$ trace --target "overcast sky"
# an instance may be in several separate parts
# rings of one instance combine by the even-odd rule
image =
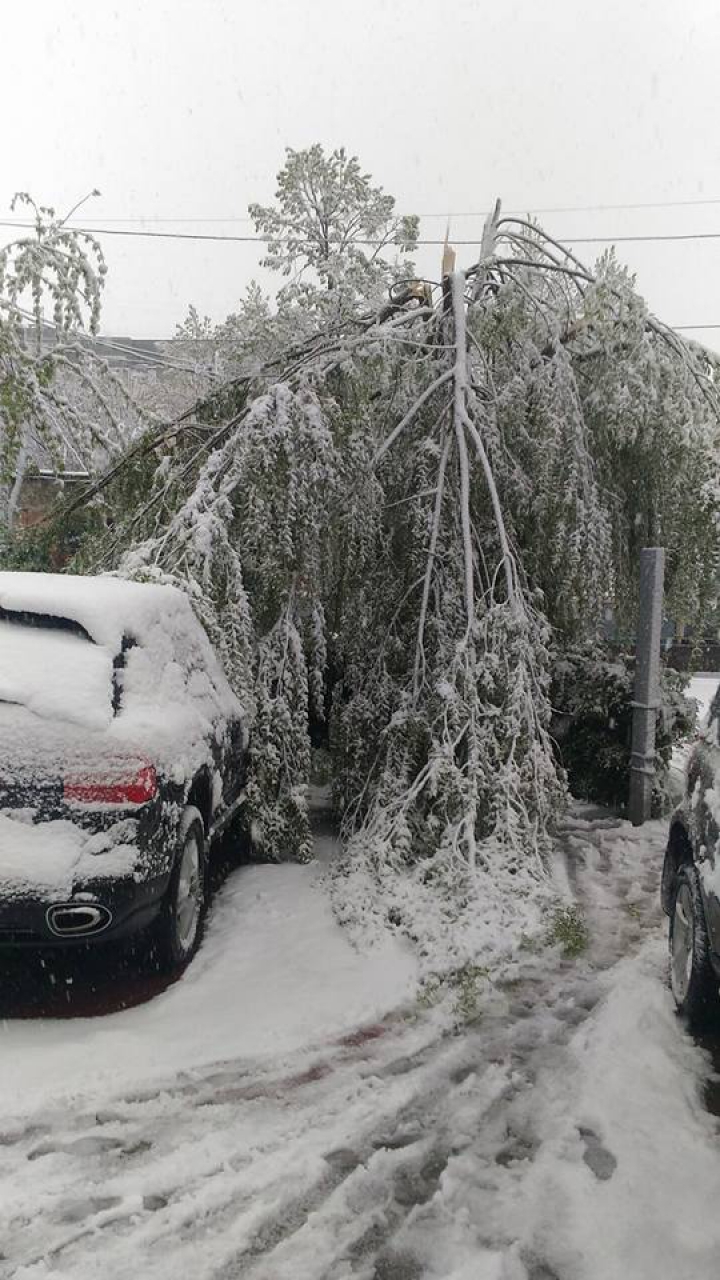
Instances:
[[[103,192],[82,214],[87,223],[130,228],[165,229],[204,232],[252,233],[245,219],[249,200],[271,200],[284,146],[345,145],[406,212],[425,214],[420,235],[441,238],[449,214],[455,239],[479,237],[482,219],[459,215],[486,209],[498,194],[507,208],[539,209],[583,206],[583,211],[544,214],[545,227],[562,238],[720,231],[719,127],[720,7],[716,0],[544,0],[364,0],[121,0],[37,0],[3,7],[2,123],[0,217],[6,217],[13,192],[22,188],[63,211],[94,186]],[[258,270],[261,246],[104,238],[109,270],[102,329],[107,333],[167,337],[192,303],[216,320],[224,319]],[[720,324],[720,240],[618,245],[655,312],[672,324]],[[584,211],[585,206],[702,200],[719,202],[655,209]],[[437,276],[440,251],[432,249],[420,260],[424,271]],[[720,330],[692,335],[720,347]],[[591,262],[599,249],[589,244],[578,251]],[[475,260],[475,249],[460,250],[460,264]],[[13,236],[0,227],[0,242]]]

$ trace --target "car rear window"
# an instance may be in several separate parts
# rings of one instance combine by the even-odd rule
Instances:
[[[0,619],[0,702],[20,704],[40,717],[101,729],[109,724],[113,715],[112,659],[108,651],[94,644],[77,624],[56,619],[44,619],[42,615],[19,615],[15,618],[6,613]]]

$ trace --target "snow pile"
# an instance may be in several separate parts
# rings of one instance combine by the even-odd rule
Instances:
[[[104,879],[132,875],[137,857],[137,848],[135,844],[136,821],[129,820],[114,824],[108,830],[93,834],[66,820],[57,820],[33,824],[31,810],[10,810],[0,814],[0,872],[3,899],[26,894],[49,901],[64,900],[72,895],[75,880],[81,883],[91,879]]]
[[[495,865],[491,841],[483,849],[490,867],[470,870],[453,868],[452,878],[445,869],[422,864],[399,872],[378,858],[375,870],[372,852],[355,866],[348,857],[342,875],[333,870],[329,886],[337,917],[360,947],[390,934],[410,939],[416,949],[422,978],[431,981],[456,977],[466,970],[481,967],[491,969],[494,981],[500,979],[522,945],[540,940],[547,932],[551,908],[557,900],[557,889],[550,880],[533,877],[524,866],[513,871],[504,866],[501,849]]]

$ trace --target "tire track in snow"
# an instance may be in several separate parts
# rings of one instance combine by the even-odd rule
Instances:
[[[414,1280],[424,1272],[408,1245],[406,1228],[438,1188],[449,1158],[478,1141],[477,1132],[484,1129],[489,1160],[508,1166],[532,1158],[537,1140],[518,1116],[539,1072],[547,1068],[554,1057],[561,1061],[563,1049],[580,1022],[590,1013],[605,989],[599,975],[658,925],[657,893],[659,867],[657,847],[649,869],[637,866],[637,839],[625,839],[626,848],[617,849],[618,823],[605,817],[599,821],[569,820],[562,835],[579,902],[599,922],[599,937],[593,929],[590,959],[578,965],[558,963],[551,984],[536,980],[518,982],[506,1012],[482,1020],[481,1028],[466,1033],[466,1067],[448,1076],[445,1088],[406,1109],[400,1118],[406,1123],[417,1122],[434,1135],[430,1158],[422,1150],[420,1167],[432,1172],[413,1193],[397,1192],[397,1176],[412,1175],[413,1152],[404,1151],[399,1160],[391,1155],[382,1174],[379,1153],[354,1168],[350,1178],[333,1191],[325,1205],[297,1231],[289,1233],[269,1255],[255,1263],[243,1252],[218,1275],[227,1280],[235,1276],[259,1280],[333,1280],[340,1275]],[[533,1280],[549,1280],[555,1274],[541,1258],[527,1257],[526,1273]],[[585,1135],[595,1161],[612,1161],[596,1134]],[[470,1135],[458,1134],[458,1116],[471,1110]],[[643,912],[622,910],[651,895]],[[612,870],[619,893],[604,882]],[[495,1238],[494,1246],[510,1247],[512,1241]],[[333,1241],[324,1257],[318,1244]],[[400,1235],[401,1244],[395,1249],[392,1241]],[[638,888],[638,871],[642,871],[643,883]]]
[[[487,1161],[507,1170],[531,1158],[537,1138],[523,1119],[523,1104],[537,1076],[557,1055],[604,991],[603,972],[656,925],[657,853],[637,866],[639,844],[608,823],[575,816],[566,824],[563,836],[569,876],[592,928],[588,957],[573,963],[549,953],[540,965],[530,959],[517,983],[489,994],[480,1023],[439,1041],[431,1017],[410,1024],[389,1020],[367,1036],[346,1036],[328,1048],[268,1068],[242,1062],[186,1073],[163,1088],[134,1091],[96,1112],[51,1112],[33,1119],[32,1129],[8,1127],[0,1151],[0,1172],[5,1220],[3,1276],[43,1262],[74,1280],[95,1276],[100,1265],[109,1280],[140,1270],[144,1280],[162,1280],[182,1274],[216,1280],[247,1276],[252,1280],[339,1280],[343,1276],[415,1280],[422,1272],[407,1243],[408,1228],[437,1191],[448,1161],[473,1144],[485,1144]]]
[[[374,1053],[380,1038],[375,1034],[370,1041],[350,1044],[345,1036],[334,1058],[321,1058],[301,1072],[249,1077],[227,1070],[210,1072],[210,1079],[183,1080],[178,1087],[131,1096],[94,1115],[48,1116],[41,1135],[36,1127],[7,1134],[13,1148],[10,1161],[3,1161],[2,1173],[21,1172],[23,1159],[31,1168],[31,1177],[21,1181],[18,1208],[11,1193],[5,1200],[6,1242],[17,1245],[27,1265],[45,1256],[58,1257],[79,1239],[78,1230],[62,1231],[63,1211],[69,1202],[74,1219],[84,1198],[92,1209],[87,1187],[101,1183],[106,1193],[118,1195],[124,1208],[102,1216],[90,1215],[96,1226],[121,1228],[129,1217],[138,1242],[142,1237],[142,1199],[149,1196],[181,1230],[187,1221],[195,1222],[199,1234],[214,1228],[227,1210],[236,1218],[239,1199],[253,1200],[263,1187],[271,1187],[290,1159],[301,1162],[300,1184],[303,1190],[312,1171],[313,1131],[320,1131],[320,1148],[333,1141],[340,1112],[337,1142],[347,1141],[347,1128],[341,1117],[349,1109],[354,1125],[373,1128],[396,1113],[404,1089],[399,1085],[385,1089],[379,1104]],[[53,1189],[41,1222],[34,1212],[37,1192],[44,1179]],[[409,1074],[422,1067],[421,1057],[405,1059]],[[414,1048],[406,1033],[400,1035],[403,1054]],[[318,1153],[319,1183],[330,1185]],[[398,1048],[390,1051],[393,1069],[398,1063]],[[38,1235],[37,1250],[29,1250],[33,1234]],[[333,1084],[329,1090],[325,1080],[332,1070]],[[148,1243],[157,1237],[155,1229],[149,1230]]]

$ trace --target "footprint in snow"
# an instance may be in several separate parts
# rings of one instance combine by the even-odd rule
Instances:
[[[28,1153],[27,1160],[34,1160],[46,1155],[57,1154],[66,1154],[80,1156],[89,1156],[106,1152],[123,1146],[122,1140],[113,1138],[88,1135],[67,1143],[57,1143],[47,1142],[36,1147]]]
[[[61,1221],[68,1223],[80,1222],[97,1214],[117,1207],[121,1202],[121,1197],[115,1196],[107,1196],[78,1201],[68,1206],[61,1215]]]
[[[617,1167],[617,1159],[603,1144],[597,1133],[593,1129],[580,1127],[578,1131],[585,1145],[583,1156],[584,1161],[599,1180],[609,1180]]]
[[[525,1257],[523,1260],[527,1270],[527,1280],[561,1280],[557,1273],[545,1262],[536,1258]]]

